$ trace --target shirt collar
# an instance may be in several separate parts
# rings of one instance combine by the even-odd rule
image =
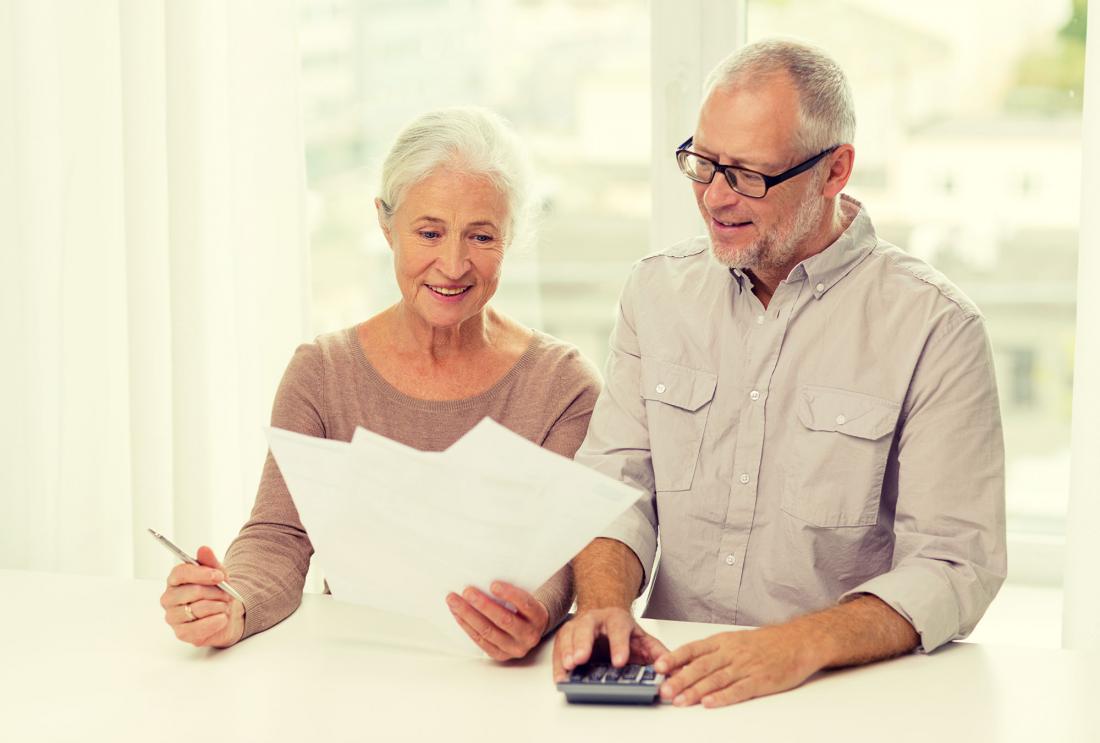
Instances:
[[[837,240],[818,253],[806,259],[794,267],[787,280],[805,279],[812,289],[815,298],[819,299],[862,260],[877,243],[877,237],[868,212],[859,201],[845,194],[840,195],[843,218],[852,220]],[[752,278],[740,268],[729,268],[729,272],[736,281],[738,290],[752,290]]]
[[[819,299],[854,268],[877,245],[877,237],[868,212],[859,201],[842,193],[840,205],[843,217],[851,220],[847,227],[837,240],[820,252],[802,261],[791,273],[791,278],[805,277],[815,297]]]

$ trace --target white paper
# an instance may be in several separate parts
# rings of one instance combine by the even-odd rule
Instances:
[[[532,592],[637,500],[639,491],[540,447],[486,417],[445,452],[422,452],[360,428],[350,443],[315,438],[275,428],[267,428],[268,442],[314,546],[315,558],[335,598],[409,617],[408,643],[476,656],[481,652],[456,624],[445,602],[446,593],[472,585],[487,593],[490,582],[499,578]]]

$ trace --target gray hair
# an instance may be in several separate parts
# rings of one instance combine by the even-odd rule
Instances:
[[[529,239],[532,206],[530,165],[525,148],[506,120],[487,109],[471,106],[446,108],[422,114],[406,126],[398,135],[383,163],[379,197],[386,220],[391,217],[410,188],[440,168],[452,168],[463,173],[485,177],[499,190],[507,203],[508,223],[504,226],[507,243],[514,243],[518,234]]]
[[[717,65],[706,80],[704,99],[716,88],[726,88],[769,73],[785,72],[790,76],[799,95],[799,122],[797,144],[809,156],[834,145],[852,142],[855,132],[855,117],[852,93],[843,70],[825,51],[809,44],[789,39],[767,39],[744,46],[728,56]]]

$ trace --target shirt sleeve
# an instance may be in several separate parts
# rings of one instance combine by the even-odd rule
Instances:
[[[926,652],[970,633],[998,591],[1007,573],[1005,522],[1003,433],[991,349],[981,316],[972,316],[945,323],[931,334],[915,370],[899,423],[896,460],[898,491],[894,526],[895,544],[891,570],[860,585],[842,596],[842,601],[863,593],[877,596],[908,620],[921,636],[920,649]]]
[[[267,629],[289,616],[299,606],[313,548],[277,464],[269,450],[251,516],[227,551],[225,565],[234,586],[240,592],[245,604],[245,627],[241,640]],[[306,343],[298,348],[283,376],[273,406],[271,425],[315,437],[325,437],[322,409],[322,369],[319,347]]]
[[[639,596],[650,578],[657,547],[658,517],[655,502],[654,480],[645,403],[641,395],[641,354],[635,327],[634,303],[636,298],[638,273],[636,268],[628,279],[620,301],[619,312],[611,335],[604,387],[596,403],[586,437],[575,457],[575,461],[635,487],[642,493],[638,501],[600,535],[622,542],[634,552],[642,565],[644,576],[638,591]]]

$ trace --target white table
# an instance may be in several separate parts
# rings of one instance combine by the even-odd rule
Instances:
[[[177,641],[164,623],[158,601],[161,582],[94,578],[0,570],[0,741],[280,741],[556,741],[792,741],[796,740],[895,741],[1100,741],[1100,685],[1095,681],[1100,654],[958,643],[927,656],[914,655],[867,667],[819,674],[797,690],[722,709],[568,705],[551,684],[548,644],[524,662],[506,665],[380,645],[362,639],[373,612],[311,594],[287,621],[226,651],[199,650]],[[671,647],[713,633],[719,626],[665,621],[642,622]]]

